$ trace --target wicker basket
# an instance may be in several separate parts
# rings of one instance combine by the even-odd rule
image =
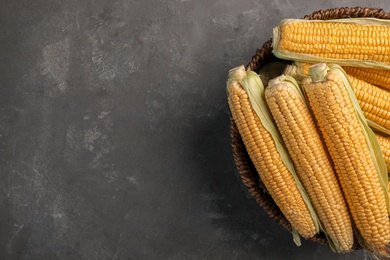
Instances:
[[[249,157],[233,119],[231,117],[230,132],[234,158],[237,169],[243,183],[248,189],[251,195],[262,208],[267,212],[269,216],[291,233],[291,226],[279,209],[269,194],[265,193],[259,186],[259,176],[254,166]],[[338,8],[316,11],[310,15],[306,15],[303,19],[314,20],[323,20],[347,18],[370,17],[384,19],[390,19],[390,13],[385,12],[381,9],[369,8],[356,7],[352,8]],[[272,53],[272,39],[271,39],[264,43],[262,47],[256,51],[256,53],[246,67],[257,73],[262,66],[270,62],[277,60]],[[317,243],[324,244],[328,244],[324,234],[320,233],[312,238],[311,240]],[[354,250],[361,249],[360,245],[355,241],[353,248]]]

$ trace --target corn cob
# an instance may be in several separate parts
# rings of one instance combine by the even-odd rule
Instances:
[[[359,118],[352,103],[350,94],[343,80],[336,70],[326,71],[326,64],[317,64],[310,68],[310,77],[305,79],[302,83],[310,105],[322,134],[331,158],[334,163],[336,173],[343,191],[354,222],[368,249],[373,253],[388,256],[387,247],[390,240],[390,226],[388,210],[388,201],[387,180],[384,188],[381,182],[381,175],[378,171],[377,160],[372,154],[371,145],[365,136],[368,128],[362,129],[363,119]]]
[[[346,66],[342,68],[350,75],[374,85],[378,86],[385,89],[390,90],[390,70],[373,69],[371,68],[355,67]]]
[[[390,128],[390,92],[382,89],[357,78],[347,74],[347,77],[351,84],[364,115],[369,121],[371,126],[379,131],[389,134]],[[309,75],[309,67],[313,64],[307,63],[295,63],[295,64],[287,66],[284,73],[292,76],[300,80]]]
[[[390,129],[390,92],[388,92],[364,81],[356,78],[352,76],[348,75],[349,80],[357,98],[360,106],[366,118],[371,121],[387,129]]]
[[[253,76],[253,72],[246,72],[243,66],[233,70],[229,73],[228,88],[228,101],[231,113],[250,157],[266,188],[286,218],[291,224],[293,228],[297,230],[299,234],[306,238],[310,238],[318,232],[319,228],[310,210],[310,206],[304,199],[296,181],[293,176],[290,170],[284,162],[282,156],[279,152],[276,142],[270,131],[266,128],[261,119],[256,113],[250,101],[248,94],[243,87],[244,79],[250,81],[249,74]],[[261,80],[257,77],[260,85]],[[272,121],[271,115],[270,120]]]
[[[371,18],[361,18],[355,19],[347,18],[349,19],[325,20],[315,20],[287,19],[282,21],[279,26],[274,28],[273,45],[273,52],[276,57],[283,59],[310,62],[314,63],[321,62],[336,63],[341,65],[377,68],[390,68],[390,46],[389,42],[390,34],[390,21]]]
[[[387,167],[387,171],[390,172],[390,138],[389,136],[385,136],[380,134],[376,134],[377,139],[381,148],[381,150],[384,156],[385,162]]]
[[[342,252],[349,251],[354,243],[353,234],[351,221],[345,201],[327,153],[316,127],[314,120],[296,81],[291,76],[282,76],[270,81],[265,93],[267,103],[280,131],[284,142],[295,166],[297,174],[307,192],[328,236],[332,240],[335,251]]]

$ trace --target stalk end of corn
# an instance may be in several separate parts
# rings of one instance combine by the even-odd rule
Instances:
[[[229,88],[233,82],[239,82],[246,77],[247,73],[244,65],[243,65],[230,69],[228,75],[227,88]]]
[[[318,63],[309,67],[309,73],[313,80],[313,83],[316,83],[324,81],[326,77],[328,72],[328,68],[326,64],[327,63]]]
[[[289,65],[291,64],[287,65],[284,71],[283,72],[284,75],[295,75],[297,74],[296,70],[297,72],[297,67],[293,65]]]
[[[245,78],[246,73],[245,66],[243,65],[239,65],[241,66],[238,66],[229,70],[229,72],[228,77],[231,78],[239,78],[240,76],[244,76]]]

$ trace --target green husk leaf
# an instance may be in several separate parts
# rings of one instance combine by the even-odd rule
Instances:
[[[368,119],[366,119],[367,122],[370,127],[375,131],[379,133],[386,134],[386,135],[390,135],[390,129],[388,129]]]
[[[265,129],[270,133],[275,143],[277,149],[283,162],[292,175],[303,198],[308,208],[315,225],[317,232],[320,230],[319,221],[318,217],[312,205],[308,195],[303,187],[296,174],[293,164],[285,146],[281,136],[273,119],[272,115],[269,110],[266,102],[264,93],[265,89],[259,76],[259,75],[252,71],[248,71],[246,76],[240,83],[248,94],[251,104],[256,113]],[[299,245],[297,242],[297,237],[293,235],[294,237],[294,241]],[[293,78],[290,79],[294,80]]]
[[[317,63],[322,62],[331,63],[335,63],[341,65],[360,67],[372,68],[385,69],[390,69],[390,63],[379,62],[374,60],[343,59],[326,58],[315,55],[303,53],[292,52],[280,49],[280,45],[279,44],[282,36],[281,33],[281,26],[291,23],[298,22],[302,22],[339,23],[352,23],[361,25],[378,26],[390,26],[390,20],[371,18],[349,18],[347,19],[319,20],[290,19],[286,19],[281,21],[279,25],[273,29],[273,52],[275,56],[281,59],[298,61],[302,62]]]
[[[359,123],[361,126],[371,153],[371,155],[374,160],[377,171],[385,196],[387,204],[388,211],[390,214],[390,204],[388,192],[388,176],[387,169],[383,154],[380,147],[379,143],[373,131],[369,126],[367,121],[361,109],[355,94],[353,90],[350,82],[344,70],[338,65],[333,64],[328,71],[334,70],[339,74],[343,81],[344,85],[345,85],[359,121]]]
[[[298,246],[301,246],[301,243],[300,236],[297,230],[293,227],[292,228],[292,234],[294,243]]]

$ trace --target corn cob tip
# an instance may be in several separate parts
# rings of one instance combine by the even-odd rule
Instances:
[[[229,70],[228,75],[227,86],[227,90],[229,93],[229,87],[230,89],[233,83],[237,83],[244,79],[247,75],[247,73],[244,66],[242,65],[237,67],[236,67]]]

